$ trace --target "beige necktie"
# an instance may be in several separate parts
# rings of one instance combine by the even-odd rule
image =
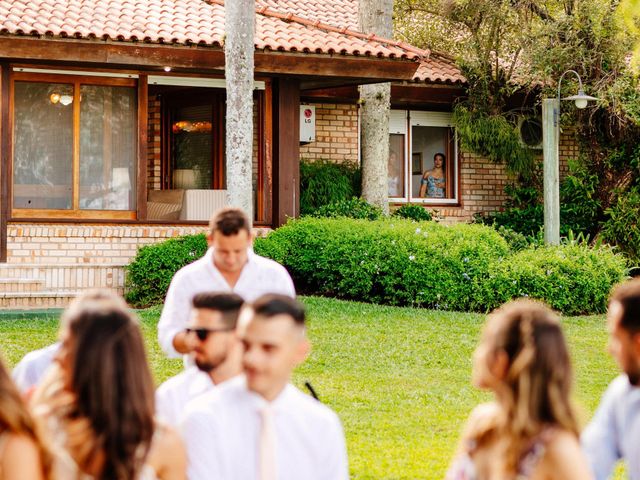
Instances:
[[[275,436],[274,417],[272,408],[267,404],[260,410],[261,420],[261,428],[259,442],[259,480],[276,480]]]

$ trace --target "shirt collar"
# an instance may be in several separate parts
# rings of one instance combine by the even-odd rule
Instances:
[[[269,402],[258,394],[249,390],[246,386],[246,380],[245,382],[245,386],[250,402],[255,408],[258,411],[268,406],[274,411],[286,411],[286,405],[288,401],[293,393],[294,388],[291,384],[287,384],[277,397],[273,401]]]

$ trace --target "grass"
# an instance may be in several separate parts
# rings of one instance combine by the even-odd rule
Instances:
[[[344,424],[349,452],[351,477],[355,479],[438,479],[443,478],[465,419],[476,404],[491,398],[488,394],[476,390],[470,385],[471,357],[484,319],[482,315],[379,306],[311,297],[302,298],[309,311],[309,332],[314,348],[308,361],[296,371],[294,381],[300,386],[309,381],[324,402],[338,412]],[[592,415],[606,386],[618,374],[615,365],[605,352],[606,334],[603,316],[565,317],[563,322],[573,356],[576,377],[575,400],[584,423]],[[53,342],[56,338],[57,316],[39,314],[35,316],[0,316],[0,348],[9,365],[13,365],[27,352]],[[181,362],[164,358],[156,342],[156,325],[160,309],[152,308],[140,312],[150,360],[156,381],[160,382],[181,370]]]

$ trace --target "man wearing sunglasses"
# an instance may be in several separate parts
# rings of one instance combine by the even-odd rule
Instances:
[[[293,370],[305,360],[310,348],[305,332],[305,315],[303,307],[295,300],[282,295],[266,295],[258,299],[247,311],[251,314],[245,319],[244,310],[238,333],[242,342],[244,375],[229,380],[223,386],[201,396],[189,404],[181,425],[189,462],[188,475],[189,480],[233,479],[288,480],[348,480],[347,456],[344,436],[340,421],[333,411],[310,396],[303,393],[290,383]]]
[[[251,227],[249,219],[240,208],[225,208],[215,213],[211,220],[207,237],[209,249],[203,257],[184,267],[175,274],[168,290],[158,327],[158,338],[163,351],[170,357],[178,357],[182,354],[188,354],[193,347],[185,332],[192,298],[198,293],[212,291],[236,293],[249,303],[265,293],[276,293],[295,297],[294,285],[287,271],[282,265],[253,253]]]
[[[172,426],[177,426],[187,404],[194,398],[235,376],[241,373],[242,347],[235,333],[238,316],[244,300],[234,293],[205,292],[197,294],[193,299],[190,319],[185,330],[185,337],[190,346],[195,366],[190,366],[186,370],[164,382],[156,391],[156,413],[159,419]]]

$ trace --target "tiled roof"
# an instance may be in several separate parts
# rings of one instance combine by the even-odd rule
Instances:
[[[413,82],[419,82],[442,83],[451,84],[462,84],[466,83],[466,79],[455,63],[455,61],[449,57],[432,51],[428,58],[422,60],[417,70],[414,75]]]
[[[292,12],[301,17],[311,20],[317,19],[328,24],[353,30],[358,30],[358,0],[256,0],[256,5],[269,8],[274,11],[285,13]],[[466,80],[453,60],[447,56],[432,51],[428,56],[424,56],[413,78],[414,82],[457,84],[464,84]]]
[[[318,20],[321,22],[339,27],[346,27],[352,30],[358,30],[358,0],[256,0],[256,6],[268,7],[271,10],[283,13],[287,13],[292,12],[301,17],[311,20]]]
[[[188,45],[221,46],[224,38],[224,0],[0,0],[0,34],[97,39],[130,42],[172,43]],[[372,56],[386,58],[421,59],[427,52],[402,43],[365,34],[343,27],[338,27],[323,23],[320,19],[311,20],[297,15],[271,10],[271,4],[276,0],[261,0],[257,5],[255,44],[257,49],[291,52]]]

